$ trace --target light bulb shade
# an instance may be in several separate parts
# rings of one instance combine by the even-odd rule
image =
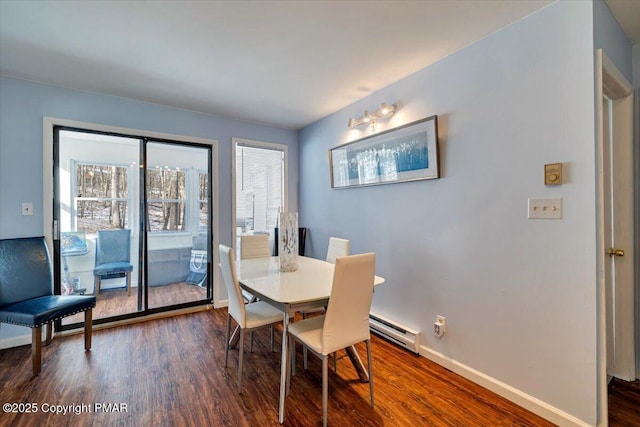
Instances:
[[[350,117],[348,125],[351,128],[362,125],[374,123],[380,119],[388,119],[393,116],[397,109],[397,105],[393,104],[389,105],[384,102],[382,102],[377,110],[371,113],[367,110],[365,110],[362,116],[356,118]]]

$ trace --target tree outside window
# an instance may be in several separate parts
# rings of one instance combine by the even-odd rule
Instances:
[[[208,174],[203,172],[198,172],[198,189],[199,211],[199,230],[204,231],[208,230],[209,213],[208,192]]]
[[[187,203],[186,176],[185,172],[179,169],[172,170],[167,168],[163,169],[158,169],[148,170],[146,175],[147,179],[146,185],[147,189],[147,217],[148,231],[155,232],[186,231],[186,207]]]
[[[76,194],[74,198],[76,226],[76,230],[88,233],[94,233],[102,229],[125,229],[128,225],[128,200],[127,167],[110,165],[83,164],[79,163],[76,166],[75,186]]]

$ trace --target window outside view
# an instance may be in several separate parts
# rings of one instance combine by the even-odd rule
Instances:
[[[77,163],[76,168],[76,178],[75,182],[76,194],[75,200],[77,225],[76,229],[92,235],[101,229],[125,229],[128,224],[128,202],[127,167],[105,165],[85,164]]]
[[[186,186],[185,173],[179,169],[172,170],[167,168],[165,169],[155,169],[147,171],[147,180],[146,184],[147,192],[147,200],[148,230],[152,232],[165,231],[185,231],[187,190]],[[202,189],[198,190],[202,195]]]
[[[236,226],[238,235],[248,233],[267,232],[272,236],[273,230],[277,225],[278,214],[283,208],[283,200],[284,152],[280,150],[246,146],[238,144],[236,148]]]

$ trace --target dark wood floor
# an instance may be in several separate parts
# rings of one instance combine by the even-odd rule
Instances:
[[[614,378],[609,385],[609,427],[621,427],[640,426],[640,381],[628,382]]]
[[[105,426],[202,426],[277,426],[280,361],[280,351],[269,352],[268,330],[256,331],[254,352],[245,357],[244,387],[242,395],[236,392],[238,351],[231,351],[228,369],[223,368],[226,309],[219,309],[94,332],[92,352],[84,352],[82,335],[57,337],[50,346],[43,348],[43,370],[38,377],[31,377],[30,347],[26,346],[0,351],[0,402],[30,402],[38,404],[39,410],[36,414],[0,413],[0,425],[23,426],[43,425],[54,426],[100,425]],[[329,425],[338,426],[551,426],[545,420],[422,357],[418,357],[378,338],[372,338],[376,407],[369,407],[369,385],[360,382],[347,357],[338,358],[338,374],[329,373]],[[303,371],[301,352],[298,347],[298,372],[291,382],[291,394],[287,399],[285,426],[321,426],[321,364],[311,356],[308,371]],[[71,405],[79,414],[54,415],[42,412],[46,405]],[[126,412],[96,412],[95,403],[126,403]]]

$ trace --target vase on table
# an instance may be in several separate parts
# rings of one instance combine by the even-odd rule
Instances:
[[[290,271],[296,271],[298,268],[298,213],[281,212],[279,218],[278,254],[280,263],[280,270],[285,272]]]

